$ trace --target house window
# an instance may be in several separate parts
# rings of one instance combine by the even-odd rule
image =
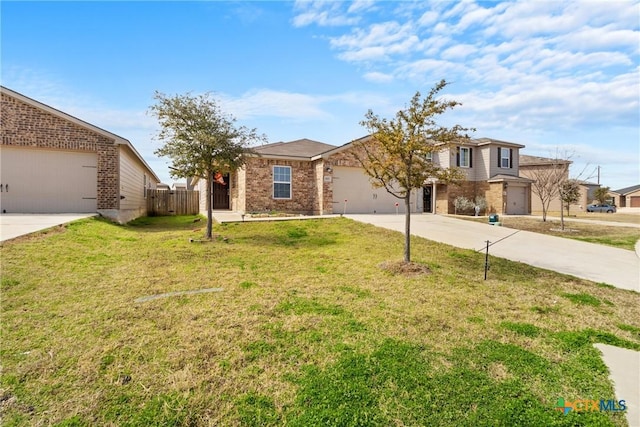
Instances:
[[[471,149],[468,147],[459,147],[458,150],[458,157],[457,166],[467,168],[471,167]]]
[[[507,148],[501,148],[503,147],[499,148],[499,162],[500,168],[511,168],[511,160],[512,158],[511,149]]]
[[[273,197],[276,199],[291,199],[291,166],[273,166]]]

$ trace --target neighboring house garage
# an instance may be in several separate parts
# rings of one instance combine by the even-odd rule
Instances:
[[[614,197],[614,203],[619,207],[631,207],[636,208],[640,207],[640,184],[632,186],[613,191],[610,191],[610,195]]]
[[[95,212],[123,223],[146,213],[146,189],[155,188],[159,179],[137,152],[128,140],[6,88],[1,86],[0,207],[2,213],[88,213]]]
[[[88,213],[97,211],[97,154],[84,152],[41,150],[28,148],[0,147],[0,175],[4,186],[0,195],[2,209],[6,212],[35,213]]]

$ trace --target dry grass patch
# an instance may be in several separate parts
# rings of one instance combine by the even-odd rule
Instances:
[[[565,230],[561,230],[560,220],[555,218],[547,218],[546,223],[540,219],[533,218],[500,216],[502,226],[515,229],[528,231],[562,237],[594,243],[602,244],[628,250],[634,250],[635,243],[640,237],[640,228],[636,227],[630,227],[610,226],[594,223],[577,222],[565,221]],[[456,216],[456,218],[486,223],[486,219],[460,216]],[[633,215],[637,222],[640,216]]]

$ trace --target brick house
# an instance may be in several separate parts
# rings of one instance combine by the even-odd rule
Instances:
[[[610,191],[609,194],[613,199],[614,204],[615,204],[619,207],[629,207],[640,208],[640,184],[632,186]]]
[[[119,222],[124,222],[146,214],[146,189],[155,187],[160,180],[128,140],[4,87],[0,87],[1,102],[0,151],[0,208],[2,213],[90,213],[95,212]]]
[[[352,142],[338,147],[306,139],[268,144],[255,148],[258,155],[251,157],[243,168],[225,178],[225,185],[214,184],[213,209],[227,209],[243,213],[274,211],[307,214],[358,213],[388,213],[403,212],[404,208],[402,201],[389,194],[384,188],[373,188],[370,180],[354,157]],[[462,196],[472,199],[479,195],[486,198],[489,212],[513,214],[530,214],[530,180],[518,175],[518,154],[523,145],[483,138],[435,154],[432,159],[445,167],[456,166],[464,171],[467,180],[461,183],[447,185],[435,182],[426,182],[422,189],[413,191],[411,197],[411,212],[454,213],[454,198]],[[201,194],[201,212],[206,210],[206,186],[203,180],[196,180],[194,184]]]

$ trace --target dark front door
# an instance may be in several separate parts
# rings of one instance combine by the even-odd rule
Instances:
[[[430,185],[428,186],[423,187],[423,212],[426,212],[431,213],[432,211],[432,186]]]
[[[223,176],[224,181],[224,185],[220,183],[214,181],[213,187],[212,204],[212,209],[230,209],[229,194],[229,174]]]

